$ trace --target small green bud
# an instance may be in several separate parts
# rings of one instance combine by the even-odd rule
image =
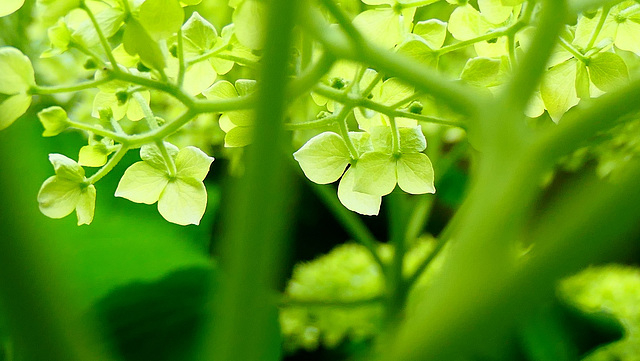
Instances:
[[[178,53],[177,55],[178,49],[178,48],[176,44],[173,44],[169,49],[170,54],[175,58],[178,58]]]
[[[317,114],[316,118],[318,119],[322,119],[328,117],[332,115],[332,113],[325,111],[321,111]]]
[[[97,68],[97,64],[96,64],[95,60],[94,60],[90,58],[90,59],[87,60],[84,65],[83,64],[84,69],[90,70],[95,69]]]
[[[487,39],[487,43],[493,44],[497,43],[498,39],[499,38],[493,38],[488,40]]]
[[[100,119],[106,122],[110,122],[113,117],[113,112],[111,108],[109,107],[103,107],[99,109],[98,112]]]
[[[136,67],[138,71],[143,72],[150,72],[151,69],[145,66],[142,62],[138,62],[137,66]]]
[[[130,96],[128,92],[124,91],[119,91],[116,93],[116,97],[119,105],[123,105],[128,101]]]
[[[410,113],[417,114],[422,114],[424,107],[422,103],[418,101],[414,101],[409,105],[408,109]]]
[[[330,85],[331,87],[339,90],[345,88],[346,84],[346,82],[344,79],[336,77],[329,79]]]

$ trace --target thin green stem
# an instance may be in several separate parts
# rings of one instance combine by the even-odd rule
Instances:
[[[95,184],[112,170],[122,159],[127,152],[128,152],[129,148],[121,144],[118,149],[114,155],[110,158],[106,164],[93,175],[86,180],[90,184]]]
[[[190,59],[186,61],[186,65],[189,66],[199,62],[207,60],[218,55],[222,52],[226,50],[227,50],[228,46],[221,46],[194,58]]]
[[[91,10],[86,4],[83,0],[79,6],[86,12],[90,19],[94,27],[99,38],[101,44],[105,53],[111,64],[112,70],[117,73],[121,71],[118,67],[118,64],[112,52],[111,47],[102,30],[95,16]]]
[[[586,49],[591,49],[594,45],[599,35],[602,30],[607,18],[609,13],[612,7],[608,5],[608,6],[603,7],[601,15],[598,22],[596,26],[593,30],[592,32],[587,46]]]
[[[333,16],[337,21],[341,28],[344,30],[351,40],[353,46],[357,47],[364,42],[362,35],[355,27],[344,11],[339,7],[337,3],[332,0],[320,0],[322,4]]]
[[[111,116],[109,120],[110,123],[115,132],[120,135],[124,136],[128,136],[128,135],[123,129],[119,122],[112,116]]]
[[[431,252],[418,266],[412,274],[404,281],[409,289],[414,285],[415,285],[417,281],[424,272],[432,262],[440,253],[444,248],[447,242],[447,239],[440,239],[436,244],[435,248]]]
[[[290,130],[298,130],[313,129],[328,126],[335,123],[339,116],[328,116],[323,118],[307,121],[296,123],[285,123],[285,129]]]
[[[394,76],[415,86],[418,91],[430,94],[466,114],[477,114],[488,104],[487,97],[466,86],[457,83],[435,71],[412,59],[377,47],[364,40],[357,48],[353,47],[349,39],[345,38],[345,35],[329,27],[323,20],[322,15],[317,13],[312,9],[306,9],[303,20],[301,23],[307,31],[311,33],[328,51],[339,57],[368,64],[389,76]]]
[[[55,94],[60,93],[75,92],[84,90],[94,88],[100,85],[105,84],[112,81],[112,77],[108,76],[98,80],[88,81],[76,84],[63,86],[41,86],[35,85],[30,88],[29,93],[31,94],[38,95]]]
[[[389,106],[392,109],[397,109],[404,105],[409,103],[417,99],[421,96],[421,94],[416,92],[409,96]]]
[[[167,171],[169,172],[170,177],[175,177],[177,174],[177,170],[176,165],[174,160],[170,155],[163,140],[156,140],[155,143],[159,149],[162,155],[164,160],[167,167]]]
[[[346,144],[350,154],[353,161],[359,159],[359,154],[349,135],[348,127],[347,122],[347,118],[351,111],[352,111],[352,107],[344,105],[336,117],[337,122],[339,127],[339,132],[341,136],[344,140]]]
[[[389,116],[389,121],[391,129],[392,145],[392,154],[395,156],[400,156],[401,153],[400,148],[400,136],[398,127],[396,121],[395,117],[391,116],[390,118]]]
[[[304,72],[296,79],[290,82],[288,89],[288,93],[292,96],[298,96],[301,94],[307,93],[324,75],[328,73],[335,62],[335,58],[331,55],[325,52],[323,52],[316,62],[304,70]]]
[[[390,242],[393,246],[394,252],[392,262],[389,268],[386,281],[387,297],[387,321],[392,326],[400,320],[400,316],[406,300],[407,290],[403,277],[404,260],[407,249],[407,245],[405,242],[404,231],[406,227],[405,216],[405,195],[397,191],[389,194],[389,204]]]
[[[133,99],[137,102],[141,109],[150,130],[154,130],[158,129],[158,122],[149,105],[144,97],[138,92],[134,92],[132,95]]]
[[[105,137],[112,139],[120,143],[127,144],[129,143],[129,136],[125,136],[105,129],[101,127],[95,126],[89,124],[78,122],[68,119],[65,121],[69,126],[69,127],[90,132]]]
[[[559,39],[559,43],[564,49],[568,51],[577,59],[586,64],[588,64],[590,60],[586,57],[576,48],[566,40],[564,38],[560,37]]]
[[[420,235],[426,224],[425,224],[429,216],[434,203],[435,198],[431,195],[425,195],[420,195],[407,223],[405,234],[405,242],[409,244],[413,243]]]
[[[179,28],[177,35],[177,51],[179,66],[178,73],[177,86],[182,87],[184,80],[186,69],[184,54],[184,40],[183,35],[182,28]]]
[[[80,43],[76,42],[72,40],[69,44],[69,48],[74,48],[88,56],[96,61],[98,65],[102,66],[106,66],[106,64],[100,57],[100,56]]]
[[[336,195],[335,191],[332,187],[324,185],[309,184],[326,206],[330,209],[332,213],[354,240],[362,245],[367,249],[382,272],[385,273],[386,266],[380,257],[378,250],[378,245],[380,244],[358,216],[344,207],[340,202]]]
[[[314,92],[325,97],[352,107],[362,107],[373,110],[388,116],[394,116],[398,118],[405,118],[442,125],[458,127],[465,129],[468,127],[465,123],[457,121],[441,119],[414,113],[404,110],[398,110],[391,108],[394,106],[388,106],[378,103],[366,98],[366,96],[354,94],[346,94],[323,84],[319,84],[314,88]]]

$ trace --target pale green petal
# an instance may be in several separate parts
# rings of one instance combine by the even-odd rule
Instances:
[[[427,146],[427,142],[422,130],[421,126],[415,126],[413,127],[405,127],[399,128],[400,142],[400,151],[403,153],[416,153],[421,152],[425,150]]]
[[[129,17],[127,21],[123,36],[123,44],[126,51],[131,55],[139,55],[143,64],[150,68],[161,70],[166,67],[166,62],[164,54],[161,48],[158,44],[147,31],[140,22],[133,17]]]
[[[66,111],[62,108],[58,106],[54,106],[41,110],[37,115],[44,128],[43,137],[50,137],[58,135],[68,127],[67,121],[68,117]]]
[[[140,104],[136,99],[132,98],[126,104],[126,115],[129,120],[134,121],[138,121],[144,118],[144,112]],[[150,91],[141,91],[139,93],[145,101],[148,106],[150,102]]]
[[[447,33],[447,23],[437,19],[431,19],[429,20],[421,21],[415,24],[413,31],[413,33],[418,35],[423,38],[428,46],[432,49],[439,49],[444,43]]]
[[[94,98],[92,116],[99,119],[99,114],[100,110],[107,108],[112,110],[113,116],[117,121],[123,119],[127,112],[127,108],[126,104],[120,105],[115,94],[114,93],[99,91]]]
[[[153,204],[158,200],[162,192],[169,181],[167,173],[151,166],[144,162],[137,162],[130,166],[125,172],[119,183],[115,193],[115,197],[122,197],[136,203]]]
[[[373,126],[368,130],[371,136],[371,140],[373,149],[377,152],[388,154],[392,154],[392,139],[391,130],[390,126],[384,125],[380,126]]]
[[[403,154],[397,161],[397,178],[399,187],[404,191],[411,194],[435,193],[434,180],[434,171],[430,160],[425,154],[419,153],[413,153],[411,154]]]
[[[247,127],[255,125],[255,110],[239,110],[237,111],[232,111],[225,113],[229,118],[231,122],[237,126],[242,126]]]
[[[501,61],[497,59],[482,57],[478,57],[476,58],[472,58],[467,61],[460,76],[462,80],[471,85],[482,87],[488,87],[498,85],[503,80],[499,78],[501,67]]]
[[[239,96],[234,86],[229,82],[225,80],[221,80],[212,85],[212,86],[203,92],[203,94],[207,99],[212,100],[224,99],[233,98]]]
[[[307,178],[316,183],[321,184],[326,184],[334,182],[340,178],[344,172],[351,159],[348,149],[343,139],[338,134],[331,132],[324,132],[311,139],[296,152],[293,155],[300,165]]]
[[[355,170],[355,180],[354,191],[378,196],[383,196],[392,192],[396,185],[396,160],[390,155],[377,152],[371,152],[363,155],[358,161]]]
[[[186,92],[191,95],[198,95],[207,89],[215,82],[217,75],[210,62],[204,61],[192,65],[186,70],[183,87]]]
[[[577,62],[576,79],[576,90],[577,96],[581,99],[590,99],[590,92],[591,82],[589,77],[589,73],[586,66],[583,62]]]
[[[214,26],[205,19],[204,19],[196,10],[182,27],[184,38],[202,50],[210,50],[216,42],[218,37],[218,34]]]
[[[165,39],[178,32],[184,21],[184,12],[178,0],[147,0],[140,6],[139,16],[140,23],[155,40]]]
[[[349,210],[365,215],[378,215],[380,209],[382,197],[363,193],[360,193],[353,190],[355,185],[355,169],[351,166],[343,176],[338,185],[338,197],[341,203]]]
[[[97,144],[93,145],[88,145],[84,146],[80,149],[79,154],[78,162],[81,166],[94,167],[100,167],[107,163],[108,156],[108,152],[106,146],[103,144]]]
[[[253,128],[251,127],[238,126],[229,130],[225,136],[225,147],[243,147],[248,145],[252,142],[253,138]]]
[[[500,24],[506,21],[511,15],[513,11],[513,6],[504,6],[501,0],[478,0],[478,6],[483,17],[484,17],[490,22],[494,24]]]
[[[160,170],[166,170],[166,163],[161,151],[156,144],[148,144],[141,147],[140,151],[140,155],[141,159],[153,167]],[[174,159],[178,156],[179,150],[176,146],[167,142],[163,142],[169,156]]]
[[[398,49],[398,53],[402,54],[417,61],[425,66],[435,68],[438,63],[438,56],[422,39],[416,40],[415,35],[409,34],[409,40],[401,44]]]
[[[586,48],[591,38],[592,34],[600,20],[602,12],[600,9],[597,13],[589,17],[582,15],[578,18],[577,24],[575,28],[575,36],[572,43],[582,48]],[[609,16],[606,20],[594,44],[597,44],[606,38],[615,39],[617,24],[614,17]]]
[[[85,171],[78,163],[71,159],[61,154],[49,154],[49,162],[53,165],[55,173],[58,177],[80,183],[84,181]]]
[[[529,102],[525,111],[525,115],[532,118],[536,118],[543,115],[545,108],[544,103],[541,96],[540,91],[536,91],[533,95]]]
[[[252,79],[239,79],[235,81],[235,87],[239,96],[243,96],[248,95],[255,92],[257,84],[257,81]]]
[[[357,151],[359,155],[361,155],[367,152],[371,152],[374,150],[370,134],[366,132],[348,132],[349,136]]]
[[[235,63],[233,61],[219,58],[215,57],[209,59],[209,61],[217,74],[222,75],[226,74],[230,71],[231,71]]]
[[[220,116],[219,121],[219,125],[222,130],[226,133],[227,133],[237,126],[230,120],[227,114],[224,114]]]
[[[20,9],[23,5],[25,1],[26,0],[2,0],[0,3],[0,17],[3,17],[11,14],[15,12]]]
[[[81,187],[79,183],[66,179],[61,178],[58,176],[52,176],[45,181],[40,189],[37,198],[40,210],[45,216],[56,219],[63,218],[73,212],[79,200],[81,192]]]
[[[572,107],[579,103],[579,99],[577,96],[576,84],[577,68],[577,60],[573,58],[551,68],[544,77],[541,84],[541,95],[544,102],[545,106],[554,122],[558,122],[561,117]]]
[[[233,22],[235,25],[235,33],[236,37],[241,44],[251,49],[262,49],[265,36],[264,22],[267,17],[266,10],[266,5],[262,1],[254,0],[244,0],[235,10],[232,17]]]
[[[188,178],[179,178],[174,181],[168,183],[162,193],[158,202],[158,211],[169,222],[181,225],[187,225],[191,224],[198,225],[206,209],[207,201],[207,194],[206,189],[203,183],[194,179]]]
[[[452,36],[461,41],[468,40],[484,34],[494,26],[485,20],[478,11],[468,4],[466,5],[457,7],[453,12],[450,17],[448,25],[448,29]]]
[[[34,72],[30,59],[19,50],[12,47],[2,47],[0,50],[0,94],[13,95],[26,92],[31,86],[35,84]]]
[[[640,39],[640,23],[637,21],[633,21],[628,19],[628,20],[623,22],[619,24],[614,44],[620,49],[633,52],[637,55],[640,55],[640,41],[637,40]]]
[[[193,178],[199,181],[203,181],[207,175],[209,171],[211,163],[214,161],[214,158],[209,156],[197,147],[189,146],[180,150],[175,160],[175,164],[177,169],[177,176],[184,178],[186,177]]]
[[[387,48],[392,48],[402,41],[403,32],[398,15],[390,8],[380,8],[378,9],[368,10],[364,11],[356,16],[353,21],[354,26],[364,34],[368,39],[382,47]]]
[[[410,86],[396,78],[390,78],[383,83],[380,90],[380,95],[379,99],[375,99],[379,102],[386,105],[393,105],[405,99],[410,96],[414,94],[414,88]]]
[[[629,78],[628,70],[626,64],[620,56],[611,52],[601,52],[591,57],[588,66],[592,81],[596,87],[603,91],[607,92],[614,91],[627,82]]]
[[[78,221],[78,226],[85,224],[89,225],[93,221],[95,209],[96,197],[96,190],[94,185],[90,185],[82,191],[79,198],[76,208],[75,208]]]
[[[28,95],[24,94],[19,94],[10,97],[0,103],[0,131],[8,127],[20,117],[25,114],[31,104],[32,97]]]

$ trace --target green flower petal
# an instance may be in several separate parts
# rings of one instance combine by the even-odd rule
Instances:
[[[122,197],[136,203],[152,204],[158,201],[169,180],[167,173],[151,166],[145,162],[136,162],[126,170],[118,185],[115,195],[117,197]]]
[[[195,179],[189,178],[179,178],[174,181],[168,183],[162,193],[158,202],[158,211],[169,222],[181,225],[187,225],[191,224],[198,225],[206,209],[207,199],[206,189],[203,183]]]

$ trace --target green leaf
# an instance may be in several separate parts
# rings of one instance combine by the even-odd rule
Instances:
[[[139,55],[142,62],[148,67],[158,70],[163,70],[166,66],[164,55],[158,44],[147,32],[140,22],[131,16],[127,21],[123,37],[123,44],[126,51],[132,55]]]
[[[59,134],[63,131],[68,128],[68,117],[66,111],[62,108],[58,106],[53,106],[40,111],[37,115],[44,128],[43,137],[50,137],[55,136]]]
[[[311,139],[306,143],[296,152],[293,155],[295,159],[300,165],[307,178],[316,183],[321,184],[326,184],[334,182],[342,176],[351,159],[348,149],[343,139],[338,134],[331,132],[324,132]]]
[[[154,40],[165,39],[178,32],[182,25],[184,20],[184,12],[178,0],[147,0],[140,6],[139,13],[140,24],[144,27]]]
[[[476,58],[472,58],[468,60],[460,76],[461,79],[471,85],[482,87],[489,87],[497,85],[502,81],[499,76],[501,68],[501,62],[499,59],[495,59],[480,57]]]
[[[3,0],[0,4],[0,17],[3,17],[11,14],[15,12],[21,8],[24,4],[25,0]]]
[[[338,197],[341,203],[348,209],[354,212],[365,215],[378,215],[381,205],[382,197],[358,192],[354,191],[356,172],[355,167],[351,166],[345,173],[339,183],[338,188]]]
[[[209,156],[197,147],[192,146],[188,146],[179,151],[175,159],[175,163],[177,170],[177,175],[180,177],[186,177],[195,179],[201,182],[205,179],[209,171],[211,163],[214,161],[214,158]]]
[[[236,37],[241,44],[251,49],[261,49],[263,46],[265,35],[265,30],[264,22],[266,18],[266,5],[262,1],[254,0],[243,0],[235,10],[232,17]]]
[[[592,83],[602,91],[609,92],[615,90],[628,81],[629,76],[627,66],[619,55],[609,52],[601,52],[591,57],[589,63],[589,69]]]
[[[577,65],[578,60],[572,58],[557,65],[551,68],[543,79],[541,85],[541,95],[547,110],[553,121],[557,123],[567,110],[579,103],[576,87]]]
[[[136,203],[152,204],[158,201],[161,194],[169,181],[166,171],[151,166],[145,162],[137,162],[128,168],[121,179],[115,192],[115,196],[125,198]]]
[[[429,159],[425,154],[419,153],[413,153],[409,154],[403,154],[397,161],[397,179],[399,187],[404,191],[411,194],[435,193],[434,180],[434,172],[433,167]]]
[[[195,179],[189,178],[178,178],[169,182],[160,196],[158,203],[158,210],[165,219],[170,222],[181,225],[187,225],[191,224],[198,225],[206,209],[207,199],[206,189],[203,183]]]
[[[365,154],[358,160],[355,175],[355,184],[353,190],[357,192],[378,196],[383,196],[392,192],[396,185],[396,163],[394,158],[390,155],[378,152],[371,152]]]
[[[442,47],[446,38],[447,32],[447,23],[437,19],[431,19],[429,20],[421,21],[416,23],[413,30],[414,34],[418,35],[425,40],[427,45],[432,49],[438,49]]]

